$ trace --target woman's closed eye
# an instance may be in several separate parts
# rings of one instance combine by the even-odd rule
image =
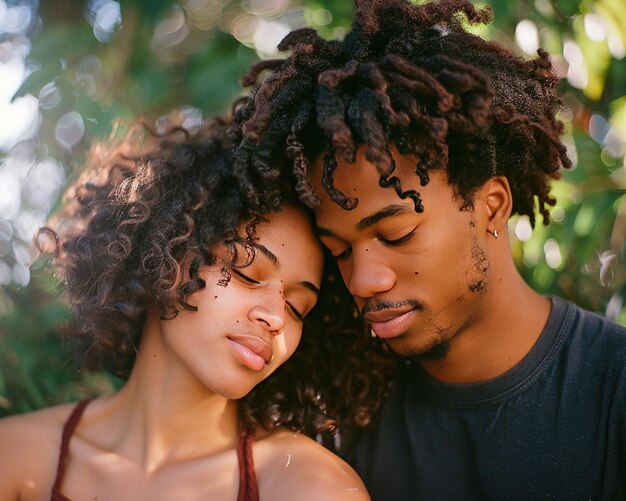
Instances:
[[[232,267],[230,271],[240,278],[243,281],[247,283],[255,285],[259,285],[261,283],[260,282],[243,273],[237,268]]]
[[[253,285],[260,285],[260,282],[241,272],[240,269],[232,268],[231,271],[245,283]],[[285,305],[299,321],[303,321],[307,313],[303,313],[290,302],[286,300]]]
[[[303,321],[305,316],[304,314],[300,313],[300,311],[292,304],[288,301],[286,301],[286,304],[289,309],[292,313],[299,321]]]
[[[334,259],[338,261],[345,259],[351,254],[351,247],[347,247],[346,249],[341,252],[337,254],[332,253],[331,256],[332,254],[333,259]]]

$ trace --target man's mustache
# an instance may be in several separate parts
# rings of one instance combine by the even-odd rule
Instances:
[[[423,310],[423,305],[419,301],[413,300],[405,300],[397,302],[379,301],[367,301],[361,309],[360,311],[360,315],[363,316],[367,313],[380,311],[389,309],[393,309],[402,308],[408,305],[415,309]]]

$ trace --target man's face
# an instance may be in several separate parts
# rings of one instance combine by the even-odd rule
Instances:
[[[322,158],[314,162],[311,181],[321,202],[315,214],[318,234],[323,243],[336,258],[343,278],[361,313],[376,334],[385,340],[397,354],[424,359],[445,357],[451,340],[459,333],[480,319],[489,277],[489,262],[485,250],[486,226],[481,210],[460,210],[461,203],[443,172],[431,172],[428,186],[421,187],[414,168],[416,161],[393,150],[396,163],[395,175],[400,178],[403,191],[411,189],[418,191],[423,201],[424,213],[416,213],[411,199],[400,199],[393,189],[378,187],[379,176],[374,166],[366,160],[361,146],[354,164],[339,162],[335,175],[334,186],[347,196],[360,199],[357,207],[349,211],[343,209],[330,199],[321,184]]]

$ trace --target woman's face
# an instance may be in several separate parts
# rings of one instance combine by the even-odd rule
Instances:
[[[223,286],[223,265],[219,263],[200,271],[200,275],[206,282],[206,287],[188,296],[187,301],[199,309],[194,312],[181,311],[175,319],[160,321],[165,344],[183,368],[210,390],[231,399],[240,398],[271,373],[293,354],[301,338],[303,317],[310,312],[317,300],[323,265],[323,254],[308,219],[300,209],[287,206],[257,226],[256,256],[249,266],[231,268],[228,284]]]

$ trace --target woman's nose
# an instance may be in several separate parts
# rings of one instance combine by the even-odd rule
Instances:
[[[263,300],[256,303],[249,311],[248,316],[251,321],[260,325],[265,329],[273,333],[279,333],[284,329],[286,321],[286,303],[282,291],[274,291],[264,294]]]

